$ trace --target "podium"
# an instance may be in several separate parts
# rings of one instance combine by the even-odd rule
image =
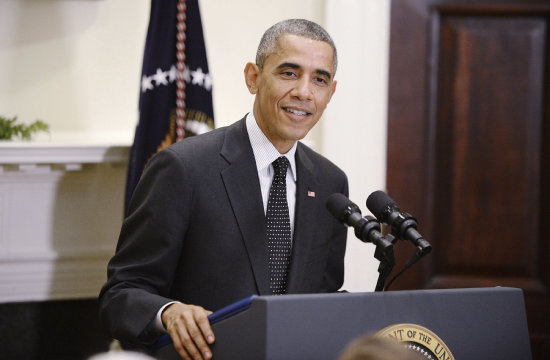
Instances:
[[[436,356],[440,359],[512,359],[516,360],[531,359],[531,354],[522,289],[496,287],[490,288],[400,291],[363,293],[312,294],[276,296],[261,296],[253,298],[249,308],[217,323],[212,326],[216,336],[216,341],[212,348],[214,359],[292,360],[297,359],[336,360],[343,349],[352,339],[365,334],[372,334],[392,325],[401,324],[414,324],[428,330],[446,345],[453,357],[440,347]],[[179,359],[171,343],[151,354],[159,359]],[[389,335],[402,341],[407,340],[405,332],[399,330]]]

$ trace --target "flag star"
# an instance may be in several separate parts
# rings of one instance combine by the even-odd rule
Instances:
[[[168,85],[167,77],[168,73],[164,71],[163,71],[159,68],[157,68],[156,73],[157,74],[153,75],[153,79],[155,82],[157,86],[162,85]]]
[[[211,91],[212,87],[212,79],[210,75],[211,74],[206,74],[205,77],[204,81],[204,85],[203,85],[206,90]]]
[[[177,69],[175,65],[172,65],[168,73],[169,81],[171,83],[173,83],[177,78]]]
[[[202,86],[204,82],[205,75],[200,67],[196,70],[191,72],[191,76],[193,77],[192,84]]]
[[[183,73],[183,78],[185,82],[189,83],[191,80],[190,72],[188,67],[185,65]]]
[[[152,77],[150,76],[143,75],[141,83],[141,86],[142,92],[146,92],[148,90],[153,90],[154,88],[154,87],[152,83]]]

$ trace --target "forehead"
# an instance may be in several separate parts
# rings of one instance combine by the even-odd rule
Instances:
[[[285,34],[278,40],[276,49],[265,59],[265,65],[277,66],[282,63],[287,62],[292,63],[304,68],[311,67],[334,74],[334,67],[333,50],[330,44],[323,41],[315,40],[297,35]]]

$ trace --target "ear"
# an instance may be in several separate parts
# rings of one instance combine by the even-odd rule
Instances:
[[[258,89],[257,84],[258,75],[260,74],[260,70],[257,65],[249,62],[250,63],[247,63],[244,70],[245,82],[251,94],[256,94]]]
[[[330,93],[329,100],[329,102],[335,92],[336,90],[337,81],[335,79],[332,83],[332,88]]]

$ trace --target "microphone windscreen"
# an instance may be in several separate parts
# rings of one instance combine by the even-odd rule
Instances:
[[[344,195],[340,193],[334,193],[328,197],[326,204],[327,208],[332,215],[340,221],[344,221],[344,217],[346,212],[346,209],[350,206],[354,205],[352,201],[351,201]]]
[[[375,216],[378,220],[384,221],[383,216],[384,218],[384,210],[389,206],[393,205],[398,206],[387,194],[382,191],[376,191],[371,193],[367,199],[366,203],[367,207]]]

